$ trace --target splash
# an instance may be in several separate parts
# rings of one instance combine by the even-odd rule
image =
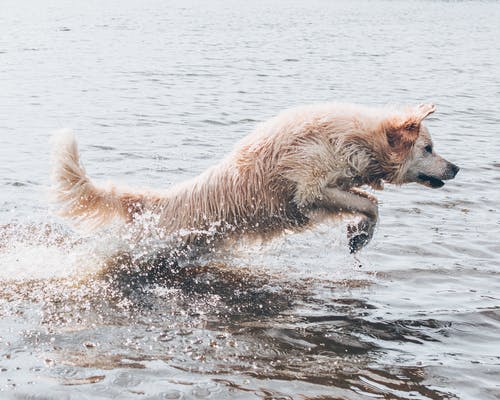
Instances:
[[[284,275],[288,277],[336,280],[360,278],[356,266],[360,263],[346,252],[345,227],[339,221],[335,227],[330,223],[318,224],[315,229],[298,233],[288,232],[266,241],[250,237],[222,244],[215,237],[216,228],[193,232],[179,232],[169,235],[160,229],[156,215],[146,213],[133,224],[118,227],[114,226],[88,236],[75,233],[56,223],[22,224],[8,224],[0,227],[0,281],[19,281],[37,279],[70,278],[80,279],[100,273],[108,269],[114,270],[118,264],[122,270],[137,273],[141,268],[146,271],[159,270],[154,264],[159,262],[164,268],[179,268],[187,264],[203,265],[210,262],[235,268],[247,268],[277,276]],[[203,243],[185,243],[184,239],[192,233],[205,239]]]
[[[21,281],[37,279],[67,278],[73,276],[83,276],[97,272],[102,266],[105,258],[119,247],[119,243],[110,232],[96,237],[87,237],[77,236],[58,224],[8,224],[0,227],[0,281]]]

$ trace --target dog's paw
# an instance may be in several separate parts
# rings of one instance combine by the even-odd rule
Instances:
[[[349,240],[349,249],[351,254],[357,253],[360,250],[368,243],[370,239],[368,235],[363,233],[358,235],[352,236]]]
[[[371,239],[373,235],[375,227],[375,223],[367,218],[363,218],[357,223],[348,225],[347,228],[348,245],[351,254],[355,253],[362,249]]]

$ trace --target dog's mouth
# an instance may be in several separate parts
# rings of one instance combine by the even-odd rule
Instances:
[[[438,188],[442,187],[445,183],[441,179],[428,175],[421,173],[419,173],[417,178],[417,182],[431,188]]]

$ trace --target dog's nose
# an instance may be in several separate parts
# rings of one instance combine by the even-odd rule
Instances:
[[[453,177],[455,177],[457,173],[458,173],[460,169],[457,165],[450,163],[450,169],[453,175]]]

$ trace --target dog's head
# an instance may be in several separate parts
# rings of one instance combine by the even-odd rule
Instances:
[[[459,167],[438,155],[434,150],[432,141],[428,130],[422,123],[423,119],[435,111],[435,106],[431,104],[423,104],[408,111],[403,117],[390,120],[385,126],[384,132],[390,149],[393,172],[388,180],[392,183],[400,184],[416,182],[432,188],[441,188],[444,184],[444,180],[453,179],[459,171]]]

